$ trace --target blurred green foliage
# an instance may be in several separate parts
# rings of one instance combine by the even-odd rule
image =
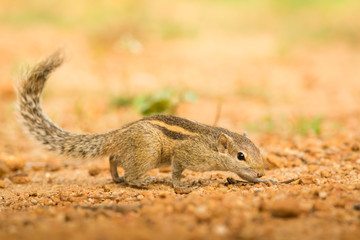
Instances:
[[[125,97],[123,96],[115,97],[112,102],[114,106],[132,106],[140,112],[144,116],[159,114],[174,114],[177,106],[184,101],[190,101],[192,102],[197,100],[197,96],[191,92],[178,93],[173,90],[163,90],[150,94],[144,94],[133,97]]]
[[[68,30],[83,31],[91,38],[103,40],[115,41],[124,34],[131,34],[134,38],[142,41],[154,37],[159,37],[165,40],[187,37],[194,37],[200,34],[210,31],[238,34],[248,34],[267,33],[277,37],[279,44],[279,52],[284,53],[303,43],[322,43],[330,41],[341,41],[352,46],[360,46],[360,1],[356,0],[260,0],[256,1],[250,0],[175,0],[171,1],[159,0],[155,1],[147,0],[122,0],[92,1],[82,0],[74,1],[68,0],[56,1],[34,0],[30,1],[24,0],[3,0],[0,12],[0,21],[11,26],[26,27],[33,25],[48,25]]]
[[[295,131],[305,136],[309,134],[310,133],[314,134],[318,136],[321,134],[321,124],[323,123],[324,119],[322,116],[318,116],[313,118],[308,118],[302,117],[298,118],[293,127]]]
[[[306,135],[313,134],[317,136],[322,135],[322,126],[326,120],[321,116],[307,117],[303,116],[299,116],[294,119],[296,120],[291,120],[287,117],[275,117],[268,115],[262,119],[245,124],[245,129],[250,132],[271,133],[275,132],[279,133],[284,131],[293,134],[299,134],[303,136],[308,136]],[[336,122],[330,121],[326,122],[331,125],[332,128],[340,128]]]
[[[5,5],[4,10],[0,10],[0,22],[16,27],[26,27],[35,25],[56,27],[61,29],[81,31],[87,34],[91,37],[102,37],[96,35],[101,35],[107,33],[105,37],[108,38],[113,34],[117,36],[119,34],[131,34],[137,37],[142,37],[146,38],[147,35],[154,35],[166,39],[182,37],[187,37],[196,35],[196,29],[189,26],[186,23],[178,21],[171,17],[164,17],[163,9],[157,10],[151,2],[143,0],[134,1],[128,0],[90,1],[84,0],[72,1],[70,0],[56,1],[34,0],[30,1],[25,0],[11,1],[4,0]],[[171,3],[168,8],[172,8]],[[7,8],[12,10],[6,10]]]

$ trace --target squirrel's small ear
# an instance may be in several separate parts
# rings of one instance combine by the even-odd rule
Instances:
[[[244,137],[248,138],[248,135],[246,131],[244,131],[243,134]]]
[[[219,152],[224,153],[228,150],[232,140],[229,136],[223,133],[222,133],[218,140],[218,150]]]

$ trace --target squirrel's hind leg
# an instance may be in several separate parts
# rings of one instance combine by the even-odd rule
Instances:
[[[114,163],[110,163],[111,167],[111,172],[114,179],[117,179],[116,164],[124,169],[125,172],[123,178],[124,182],[131,186],[140,187],[148,185],[155,181],[155,177],[143,177],[144,174],[150,170],[158,167],[161,162],[161,154],[162,148],[160,138],[151,126],[134,125],[132,130],[129,127],[129,133],[123,134],[126,138],[121,143],[115,158]]]
[[[132,186],[139,187],[150,184],[150,183],[155,181],[155,179],[154,178],[149,176],[141,179],[142,175],[146,172],[140,171],[140,172],[132,167],[128,166],[125,165],[125,172],[124,176],[119,177],[117,168],[120,162],[121,158],[120,156],[116,155],[111,155],[109,158],[110,167],[110,171],[112,178],[115,183],[121,183],[125,182],[129,185]]]
[[[142,187],[150,184],[156,181],[155,177],[149,176],[143,177],[144,174],[152,169],[156,168],[158,165],[160,153],[149,148],[150,149],[140,149],[132,155],[129,155],[128,158],[124,158],[120,164],[120,165],[125,171],[123,178],[126,183],[131,186],[138,187]]]
[[[146,186],[156,181],[155,177],[149,176],[143,177],[144,174],[155,167],[147,164],[141,165],[143,166],[131,165],[123,166],[123,167],[125,171],[123,178],[125,182],[126,183],[131,186],[136,187],[141,187]]]
[[[124,178],[123,177],[119,177],[117,169],[119,163],[118,156],[116,155],[111,155],[109,158],[110,168],[110,172],[114,182],[116,183],[120,183],[124,182]]]

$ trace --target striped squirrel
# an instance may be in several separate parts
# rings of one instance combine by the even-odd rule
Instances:
[[[51,72],[62,64],[64,58],[63,53],[59,50],[37,64],[22,75],[17,88],[17,111],[22,124],[29,134],[48,149],[62,155],[78,158],[92,158],[104,156],[109,156],[110,170],[114,183],[125,182],[131,186],[143,186],[155,180],[150,177],[142,177],[146,172],[158,167],[171,165],[173,187],[182,187],[180,179],[182,172],[186,169],[203,172],[214,170],[234,172],[240,177],[250,182],[257,183],[261,182],[270,183],[277,183],[277,180],[267,179],[259,179],[265,174],[263,161],[259,150],[246,135],[240,135],[223,128],[210,126],[175,116],[167,115],[159,115],[147,117],[125,125],[119,129],[99,134],[78,134],[65,131],[54,123],[43,113],[40,101],[41,94],[47,79]],[[125,172],[124,177],[118,177],[117,166],[124,168]]]

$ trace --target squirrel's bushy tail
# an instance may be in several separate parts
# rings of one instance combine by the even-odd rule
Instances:
[[[86,158],[87,157],[96,157],[110,154],[112,138],[115,132],[110,132],[102,134],[76,134],[65,131],[54,123],[43,113],[40,99],[45,83],[51,72],[62,64],[64,59],[64,53],[59,50],[37,64],[23,73],[17,87],[17,105],[18,115],[22,124],[27,132],[39,142],[49,149],[63,155]]]

